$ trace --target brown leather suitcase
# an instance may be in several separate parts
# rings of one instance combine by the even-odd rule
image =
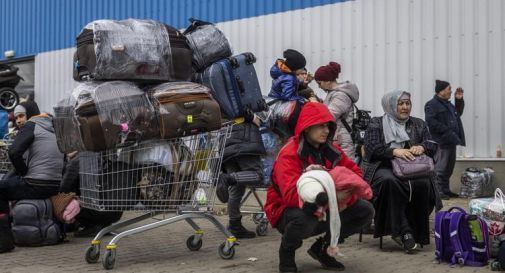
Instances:
[[[155,109],[158,113],[161,138],[166,139],[197,134],[199,133],[211,131],[221,128],[221,114],[219,104],[210,96],[210,89],[202,85],[189,82],[175,82],[171,83],[165,83],[152,88],[150,92]]]
[[[155,111],[145,93],[128,82],[117,82],[106,82],[99,85],[95,88],[95,98],[77,105],[75,110],[83,143],[86,150],[93,151],[101,151],[114,148],[121,144],[129,142],[135,142],[159,137],[159,129]],[[125,131],[124,125],[127,125],[127,130]]]

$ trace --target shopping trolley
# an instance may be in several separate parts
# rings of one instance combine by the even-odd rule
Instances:
[[[214,203],[215,188],[221,165],[225,141],[231,131],[231,125],[227,125],[218,130],[191,136],[168,140],[155,140],[102,152],[83,152],[80,162],[81,202],[83,207],[101,211],[141,211],[146,212],[137,217],[114,224],[101,230],[93,239],[85,254],[85,260],[89,263],[95,263],[99,261],[101,240],[106,234],[163,213],[173,213],[173,216],[121,232],[113,237],[106,247],[105,255],[102,262],[105,269],[113,269],[115,262],[118,241],[125,237],[184,220],[196,231],[187,239],[186,245],[190,251],[198,251],[202,246],[203,230],[192,220],[197,218],[206,219],[212,223],[225,235],[226,239],[217,249],[221,258],[230,259],[234,257],[236,239],[211,213]]]
[[[243,197],[241,201],[241,208],[246,203],[248,199],[252,196],[257,203],[258,208],[251,210],[241,210],[240,212],[243,214],[250,214],[254,223],[256,224],[256,234],[259,236],[266,236],[268,231],[268,226],[269,222],[264,211],[264,203],[260,196],[259,197],[259,192],[266,192],[267,186],[248,186],[247,191]]]

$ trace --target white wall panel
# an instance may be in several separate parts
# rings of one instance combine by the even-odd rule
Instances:
[[[47,52],[36,55],[35,60],[35,98],[41,111],[49,113],[53,113],[53,108],[59,100],[63,99],[67,94],[68,96],[77,83],[73,80],[72,71],[73,56],[75,49],[73,48]]]
[[[341,80],[355,81],[362,92],[358,106],[373,110],[374,115],[383,115],[380,99],[384,93],[396,89],[405,89],[413,94],[413,115],[424,118],[424,103],[434,95],[434,79],[442,79],[451,82],[454,91],[459,85],[465,89],[466,107],[463,117],[463,121],[467,137],[467,147],[460,150],[460,156],[493,157],[498,144],[505,144],[504,80],[505,70],[505,1],[497,0],[357,0],[347,2],[222,23],[218,24],[232,41],[236,53],[251,51],[258,56],[256,67],[264,95],[269,92],[270,82],[269,70],[275,59],[282,56],[282,51],[287,48],[294,48],[304,53],[308,61],[307,66],[311,72],[332,60],[342,64]],[[317,91],[317,85],[311,85]],[[318,89],[317,94],[324,94]]]
[[[380,99],[384,93],[396,89],[409,90],[413,96],[413,115],[424,118],[424,103],[434,95],[434,79],[442,79],[451,82],[454,90],[460,85],[465,89],[466,107],[463,118],[467,139],[467,147],[461,150],[460,155],[478,157],[494,156],[497,144],[505,144],[505,112],[503,108],[505,101],[505,24],[505,1],[499,0],[358,0],[221,23],[217,24],[228,36],[236,53],[251,51],[257,56],[256,67],[264,95],[268,93],[271,81],[269,71],[276,58],[282,57],[283,49],[292,48],[302,51],[307,58],[307,67],[312,72],[331,61],[338,61],[342,66],[341,80],[355,81],[362,92],[357,106],[372,110],[374,115],[383,115]],[[73,48],[40,54],[36,58],[36,97],[43,110],[51,111],[52,106],[75,86],[71,76]],[[312,87],[321,95],[325,94],[313,83]]]

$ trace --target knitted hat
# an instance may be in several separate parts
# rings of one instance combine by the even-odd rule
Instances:
[[[285,64],[294,72],[294,71],[305,67],[306,65],[306,60],[304,56],[299,52],[295,50],[291,49],[288,49],[284,51],[283,56],[285,60]]]
[[[443,90],[447,88],[450,84],[449,82],[444,81],[440,80],[436,80],[435,92],[438,93]]]
[[[16,117],[20,114],[26,114],[26,111],[25,107],[20,104],[18,104],[14,109],[14,116],[16,116]]]
[[[340,71],[341,73],[341,65],[335,62],[330,62],[328,65],[319,67],[316,71],[314,77],[316,81],[334,81],[338,78]]]
[[[24,101],[26,102],[22,102],[18,105],[21,105],[25,110],[25,114],[26,112],[27,119],[29,119],[34,116],[39,115],[40,115],[40,111],[36,102],[34,101]]]

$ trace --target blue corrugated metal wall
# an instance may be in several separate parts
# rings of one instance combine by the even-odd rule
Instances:
[[[87,22],[97,19],[123,19],[128,18],[151,19],[159,20],[179,28],[187,27],[189,16],[217,23],[232,20],[257,16],[347,1],[350,0],[0,0],[0,49],[1,59],[5,50],[15,50],[18,57],[54,50],[71,47],[74,45],[75,37]]]

